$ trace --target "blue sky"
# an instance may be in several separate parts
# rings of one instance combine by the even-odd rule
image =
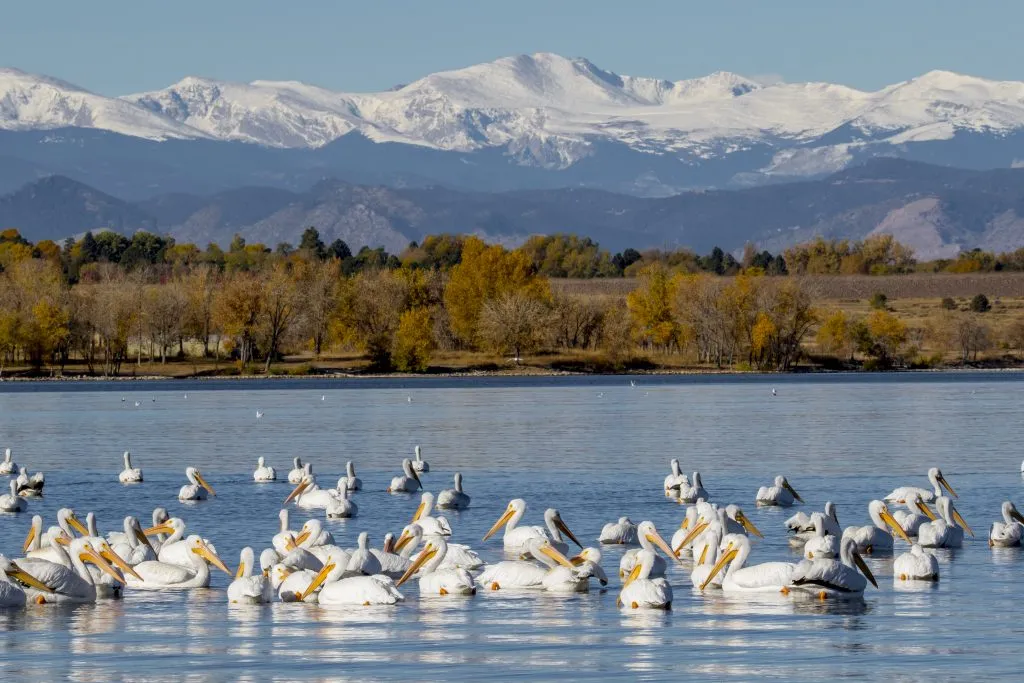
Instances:
[[[59,77],[103,94],[114,95],[164,87],[189,74],[232,80],[292,79],[349,91],[380,90],[439,70],[455,68],[507,55],[543,51],[586,57],[603,68],[625,74],[680,80],[724,69],[750,76],[780,76],[788,81],[827,80],[870,90],[938,68],[992,78],[1024,80],[1024,2],[1001,0],[972,3],[949,0],[865,0],[842,2],[827,0],[637,0],[631,3],[599,0],[359,0],[257,0],[48,2],[9,2],[0,15],[0,64]]]

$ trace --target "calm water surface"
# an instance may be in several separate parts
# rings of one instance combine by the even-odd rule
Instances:
[[[50,524],[61,506],[96,512],[102,532],[117,529],[126,513],[148,520],[154,506],[164,506],[212,541],[232,568],[242,546],[269,547],[288,483],[254,485],[250,474],[260,454],[285,477],[294,455],[313,462],[322,484],[332,484],[352,459],[363,482],[358,518],[328,523],[340,546],[352,546],[359,531],[368,530],[374,543],[408,523],[419,498],[383,493],[416,443],[432,466],[424,484],[434,492],[449,487],[455,470],[463,472],[472,508],[448,514],[457,541],[470,544],[489,560],[500,559],[501,540],[479,541],[513,496],[528,500],[527,523],[540,523],[544,507],[557,507],[578,537],[595,545],[601,525],[622,515],[654,521],[669,538],[685,511],[660,494],[669,458],[678,456],[687,471],[700,470],[713,501],[741,504],[767,537],[755,544],[751,561],[794,560],[782,523],[791,512],[753,508],[755,489],[784,472],[814,511],[833,499],[843,524],[868,524],[866,504],[900,484],[928,485],[923,472],[938,464],[961,496],[956,505],[979,536],[957,551],[940,551],[941,582],[917,591],[893,587],[891,559],[869,559],[880,583],[857,605],[814,604],[697,594],[690,589],[688,565],[669,574],[676,594],[672,612],[629,613],[616,610],[618,550],[605,550],[604,566],[613,579],[610,589],[573,596],[484,594],[468,599],[420,599],[414,581],[402,587],[408,601],[395,607],[337,611],[299,604],[238,608],[226,604],[227,575],[216,574],[211,589],[183,594],[129,594],[121,601],[69,608],[44,605],[0,614],[0,679],[161,680],[594,679],[664,679],[689,673],[708,680],[862,678],[952,679],[1019,676],[1022,639],[1019,599],[1024,583],[1024,554],[1019,550],[990,550],[985,538],[1003,500],[1021,498],[1024,381],[1016,375],[929,375],[923,376],[779,378],[650,378],[631,388],[628,378],[321,382],[317,381],[0,385],[0,445],[12,446],[16,461],[47,473],[46,497],[29,505]],[[189,464],[200,466],[219,495],[206,503],[180,504],[175,498]],[[17,557],[30,517],[0,516],[0,552]],[[146,483],[128,488],[115,483],[125,448],[145,471]],[[293,529],[306,517],[293,513]]]

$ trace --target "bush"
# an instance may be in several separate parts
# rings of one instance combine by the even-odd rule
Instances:
[[[942,299],[941,304],[943,309],[952,311],[953,310],[957,310],[958,306],[955,300],[951,297],[946,297]]]
[[[887,295],[881,292],[877,292],[871,296],[870,303],[871,308],[878,310],[883,310],[887,308],[888,300]]]
[[[987,312],[991,309],[991,305],[986,295],[982,294],[977,294],[971,299],[970,306],[970,310],[977,313],[982,313]]]

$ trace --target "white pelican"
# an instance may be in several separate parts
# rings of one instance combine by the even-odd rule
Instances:
[[[5,448],[4,457],[2,461],[0,461],[0,475],[10,475],[17,471],[18,467],[12,459],[12,452],[10,448]]]
[[[339,563],[329,561],[298,597],[304,601],[319,589],[317,600],[321,606],[353,606],[392,605],[404,600],[404,596],[400,593],[393,580],[381,574],[370,576],[344,576],[345,568]]]
[[[162,507],[155,507],[152,513],[152,527],[158,527],[170,519],[166,509]],[[167,535],[162,533],[156,533],[150,540],[150,544],[157,553],[167,538]]]
[[[420,570],[419,585],[421,596],[436,595],[473,595],[477,592],[472,575],[466,569],[454,568],[442,568],[448,546],[442,537],[434,537],[428,540],[421,551],[396,583],[396,587],[399,587]]]
[[[124,468],[119,475],[119,482],[123,484],[139,483],[143,482],[143,474],[141,468],[132,468],[130,451],[126,450],[123,455]]]
[[[421,447],[417,444],[414,449],[414,459],[412,462],[413,469],[418,473],[428,473],[430,470],[430,466],[426,461],[422,460],[421,453]]]
[[[882,501],[876,500],[869,503],[868,510],[873,524],[868,526],[854,527],[847,527],[843,532],[843,538],[852,537],[856,543],[856,549],[859,553],[868,554],[875,554],[892,552],[893,546],[893,534],[910,543],[910,539],[896,520],[889,511],[887,505]]]
[[[505,552],[521,552],[528,547],[531,540],[536,539],[547,540],[549,532],[555,548],[563,547],[567,549],[567,545],[562,540],[562,531],[581,548],[583,547],[562,520],[558,511],[554,509],[548,509],[545,513],[545,520],[547,528],[536,526],[518,526],[526,510],[526,502],[521,499],[513,499],[508,505],[505,512],[495,523],[483,538],[485,542],[500,529],[504,527],[503,543]]]
[[[195,467],[188,467],[185,471],[189,484],[183,485],[179,492],[178,497],[179,501],[198,501],[207,499],[207,494],[215,496],[214,490],[203,478],[200,472]]]
[[[88,529],[82,524],[73,509],[68,508],[61,508],[57,514],[57,526],[51,526],[47,531],[46,535],[50,540],[52,546],[54,539],[62,536],[67,540],[73,538],[76,532],[84,536],[89,535]]]
[[[602,557],[601,549],[590,547],[585,547],[575,556],[570,558],[570,562],[575,566],[581,569],[581,573],[589,577],[597,578],[602,587],[608,586],[608,578],[600,564]]]
[[[913,498],[904,504],[907,510],[898,510],[893,512],[893,516],[908,536],[917,536],[920,528],[924,524],[937,518],[928,506],[922,499],[919,494],[914,494]]]
[[[435,502],[435,497],[431,492],[424,491],[421,496],[421,501],[412,519],[412,523],[418,524],[422,527],[424,535],[430,535],[451,536],[452,532],[449,522],[445,517],[441,516],[435,517],[431,516]]]
[[[994,522],[990,528],[989,543],[990,547],[1016,547],[1021,545],[1022,536],[1024,536],[1024,517],[1017,510],[1014,504],[1010,501],[1005,501],[1001,507],[1003,522]]]
[[[443,509],[448,509],[463,510],[469,508],[471,497],[463,491],[463,478],[460,472],[454,473],[454,488],[442,490],[439,494],[437,500],[437,507]]]
[[[344,477],[339,480],[338,487],[334,495],[325,508],[326,517],[331,519],[342,518],[351,518],[356,516],[358,512],[358,506],[348,497],[347,478]]]
[[[973,537],[973,532],[953,504],[951,498],[944,496],[940,496],[935,500],[941,519],[920,526],[918,537],[920,546],[927,548],[934,548],[938,547],[953,548],[961,547],[965,530]]]
[[[44,560],[24,559],[18,561],[18,565],[27,571],[49,590],[42,590],[35,586],[30,586],[26,590],[29,601],[40,604],[83,603],[96,602],[97,594],[94,578],[84,563],[88,562],[95,565],[119,582],[123,582],[124,578],[115,571],[91,544],[91,540],[83,537],[72,540],[67,551],[67,564],[54,564]]]
[[[369,576],[380,574],[382,570],[381,564],[377,557],[370,551],[368,537],[368,533],[364,531],[359,534],[357,542],[357,548],[352,551],[349,556],[349,561],[346,567],[346,575],[364,575]]]
[[[719,558],[719,549],[724,532],[719,524],[713,524],[706,529],[696,540],[693,547],[694,566],[690,576],[693,587],[698,588],[703,585],[710,575],[713,568]],[[720,573],[706,586],[713,588],[721,588],[722,578]]]
[[[856,550],[856,541],[848,536],[843,539],[840,548],[840,559],[822,559],[806,560],[798,564],[792,576],[792,585],[794,590],[815,595],[820,599],[852,599],[862,597],[868,582],[877,588],[877,583],[870,569]]]
[[[670,462],[671,472],[664,478],[664,491],[666,496],[677,497],[682,484],[689,485],[686,475],[682,474],[678,459],[673,458]]]
[[[638,560],[625,581],[617,601],[618,606],[634,609],[646,608],[651,609],[670,609],[673,597],[672,589],[664,577],[650,578],[656,556],[652,551],[644,549],[639,552]]]
[[[22,569],[14,562],[0,554],[0,609],[9,608],[20,608],[25,606],[27,601],[27,595],[22,585],[29,586],[41,591],[50,592],[50,588]],[[11,578],[19,582],[15,583]]]
[[[545,589],[549,585],[556,590],[562,587],[566,579],[572,580],[571,573],[576,569],[568,559],[554,547],[547,538],[534,537],[529,540],[528,551],[537,560],[544,560],[544,564],[523,560],[507,560],[485,566],[482,572],[477,578],[477,584],[487,590],[495,591],[505,589]],[[557,565],[570,571],[567,573],[559,572],[555,577],[555,582],[546,585],[545,581]]]
[[[693,504],[699,499],[709,500],[710,496],[703,486],[700,474],[695,471],[692,476],[692,479],[689,485],[683,484],[680,485],[678,502],[681,504]]]
[[[17,485],[15,479],[9,480],[9,494],[0,495],[0,512],[7,513],[20,513],[26,511],[28,507],[27,502],[17,494]]]
[[[800,510],[786,520],[785,525],[788,531],[794,535],[793,540],[803,543],[815,533],[815,528],[811,518],[811,514]],[[837,537],[842,536],[842,530],[839,523],[835,504],[831,501],[827,501],[824,508],[826,532]]]
[[[289,471],[288,480],[290,484],[295,485],[301,482],[306,473],[302,461],[298,456],[293,459],[293,469]]]
[[[442,566],[467,569],[472,571],[483,567],[485,563],[478,554],[468,546],[462,544],[446,543],[447,551]],[[416,524],[410,524],[404,528],[393,550],[407,560],[424,538],[423,528]]]
[[[87,537],[91,547],[95,549],[103,559],[121,571],[124,576],[134,576],[139,578],[132,566],[127,561],[114,551],[108,542],[96,532],[95,515],[90,512],[88,516],[90,533]],[[120,599],[123,595],[124,579],[115,579],[113,575],[106,572],[101,568],[89,566],[87,570],[91,573],[96,589],[96,599]]]
[[[253,478],[255,482],[268,482],[275,481],[277,477],[275,468],[265,465],[265,458],[262,456],[258,456],[257,465],[254,471]]]
[[[724,508],[726,515],[724,522],[725,526],[725,533],[740,533],[751,534],[760,538],[764,537],[762,533],[745,514],[739,506],[731,504]]]
[[[279,599],[283,602],[308,602],[315,603],[319,597],[311,591],[308,595],[304,592],[311,586],[319,571],[292,568],[280,563],[273,567],[271,571],[272,583],[272,589],[277,591]]]
[[[272,601],[273,591],[270,580],[264,570],[254,576],[253,572],[255,559],[253,549],[245,546],[240,553],[240,562],[233,581],[228,587],[227,592],[228,602],[238,604],[264,604]]]
[[[795,501],[803,503],[802,499],[785,477],[780,475],[775,478],[773,486],[765,487],[760,487],[755,498],[756,504],[760,506],[770,506],[791,507]]]
[[[640,552],[645,550],[654,553],[654,560],[652,560],[651,575],[656,577],[664,576],[667,569],[667,562],[661,557],[657,555],[657,549],[661,549],[667,557],[671,558],[681,565],[681,561],[657,530],[652,521],[642,521],[637,528],[638,541],[640,548],[627,551],[620,560],[620,578],[625,578],[635,568]]]
[[[27,535],[23,545],[23,552],[26,557],[45,560],[53,563],[60,564],[67,561],[67,554],[61,548],[53,547],[57,545],[48,532],[45,536],[46,543],[44,544],[44,535],[42,531],[43,521],[42,516],[34,515]],[[64,537],[69,541],[72,535],[68,534]],[[58,533],[65,534],[62,530],[58,529]]]
[[[674,550],[676,557],[683,551],[689,551],[689,547],[684,547],[684,542],[689,536],[695,526],[699,523],[698,521],[700,514],[696,506],[691,506],[687,508],[686,513],[679,527],[674,533],[672,539],[671,546]]]
[[[788,594],[791,581],[795,568],[794,564],[782,562],[768,562],[751,566],[745,566],[751,550],[750,540],[747,536],[739,534],[729,534],[724,537],[719,547],[720,557],[707,578],[700,586],[701,591],[706,589],[727,564],[728,569],[722,581],[722,590],[726,593],[779,593]]]
[[[617,522],[608,523],[603,526],[599,538],[599,542],[603,544],[630,545],[637,543],[637,526],[627,517],[620,517]]]
[[[307,474],[286,498],[283,504],[286,505],[294,500],[297,507],[305,509],[325,509],[338,495],[338,491],[334,489],[323,489],[319,487],[310,471],[311,465],[306,463]]]
[[[347,461],[346,466],[346,487],[348,491],[358,491],[362,489],[362,482],[356,475],[354,465],[352,461]]]
[[[310,519],[305,522],[301,528],[298,535],[294,540],[295,545],[314,551],[320,546],[325,546],[334,545],[334,539],[331,533],[323,528],[323,524],[318,519]]]
[[[953,497],[958,497],[938,467],[932,467],[927,471],[927,476],[932,486],[932,490],[911,486],[898,487],[884,497],[884,501],[902,504],[914,500],[915,495],[919,495],[924,502],[932,504],[941,493],[941,489],[945,488]]]
[[[812,524],[814,528],[814,535],[806,541],[803,551],[804,558],[807,560],[832,559],[841,553],[840,539],[841,535],[834,535],[829,532],[825,521],[827,517],[821,512],[813,512],[812,517]]]
[[[156,552],[143,532],[139,521],[133,516],[127,516],[124,520],[124,532],[114,537],[113,533],[108,535],[108,540],[114,551],[133,567],[145,561],[151,561],[157,559]]]
[[[370,549],[381,565],[381,573],[386,575],[391,578],[396,579],[402,576],[411,564],[410,560],[406,557],[396,552],[395,547],[395,538],[393,534],[389,532],[384,536],[382,549]]]
[[[412,461],[407,458],[402,461],[403,475],[393,478],[390,485],[386,491],[389,493],[409,493],[414,492],[422,488],[422,484],[417,473],[413,468]]]
[[[155,561],[144,562],[135,567],[135,572],[142,576],[142,581],[128,575],[127,580],[129,588],[138,590],[155,591],[184,590],[209,587],[210,575],[209,563],[214,565],[229,575],[233,574],[203,539],[197,535],[191,535],[185,541],[189,550],[188,557],[191,566]]]
[[[893,567],[894,575],[894,581],[907,581],[914,580],[937,581],[939,577],[939,567],[937,559],[934,554],[923,549],[921,545],[915,543],[908,552],[901,554],[895,559]]]
[[[37,472],[29,478],[26,467],[21,467],[18,476],[15,481],[17,485],[17,495],[24,497],[37,497],[42,496],[45,483],[45,478],[43,472]]]

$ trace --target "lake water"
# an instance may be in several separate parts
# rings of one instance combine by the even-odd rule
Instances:
[[[754,492],[777,474],[786,474],[813,511],[833,499],[843,524],[868,524],[866,504],[900,484],[928,486],[924,472],[938,464],[960,496],[957,506],[978,535],[960,550],[940,552],[942,580],[923,592],[894,589],[890,559],[868,560],[880,583],[858,604],[805,604],[786,599],[760,601],[691,591],[688,568],[670,570],[675,597],[671,612],[630,613],[616,609],[618,550],[605,549],[603,565],[613,580],[608,590],[567,597],[482,592],[473,598],[420,600],[415,580],[402,587],[407,602],[394,607],[336,611],[298,603],[229,609],[224,593],[229,577],[216,573],[211,589],[182,594],[127,594],[124,600],[77,607],[38,606],[0,613],[0,680],[296,680],[664,679],[685,675],[710,680],[862,678],[944,679],[1019,676],[1023,627],[1017,606],[1024,583],[1024,552],[987,548],[987,531],[1003,500],[1021,498],[1024,378],[1014,373],[869,376],[642,378],[589,378],[0,384],[0,446],[12,446],[16,462],[46,472],[46,497],[29,504],[50,525],[59,506],[97,512],[101,531],[117,529],[126,513],[147,521],[158,504],[210,539],[233,569],[241,546],[269,547],[288,483],[254,485],[250,475],[262,454],[284,480],[294,455],[313,462],[321,484],[332,484],[352,459],[366,489],[356,495],[358,518],[328,523],[340,546],[352,546],[359,531],[369,531],[374,544],[409,521],[419,499],[383,492],[417,443],[432,468],[424,483],[433,492],[450,487],[453,471],[462,471],[473,507],[448,515],[457,541],[470,544],[490,561],[500,558],[501,540],[479,541],[512,497],[526,498],[528,523],[540,523],[545,507],[557,507],[578,538],[594,546],[602,524],[623,515],[654,522],[670,538],[685,511],[660,493],[670,457],[678,457],[687,471],[699,470],[714,502],[741,504],[767,538],[754,544],[752,562],[798,559],[787,544],[783,521],[792,511],[754,508]],[[186,465],[199,466],[218,493],[215,499],[193,505],[176,501]],[[0,516],[0,552],[17,557],[31,517]],[[125,448],[145,471],[145,484],[124,488],[116,482]],[[307,517],[295,510],[293,529]]]

